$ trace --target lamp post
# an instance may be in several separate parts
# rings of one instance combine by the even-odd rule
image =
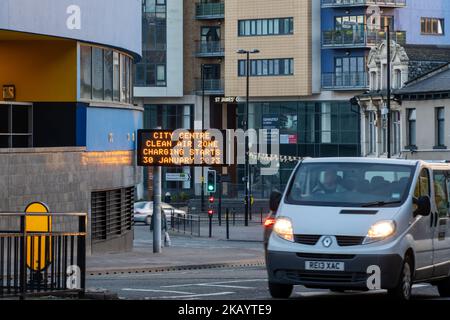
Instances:
[[[249,225],[250,196],[249,191],[250,185],[249,154],[249,137],[247,133],[245,139],[245,174],[244,172],[245,179],[245,226]],[[244,124],[244,128],[246,132],[249,130],[249,105],[250,83],[250,55],[259,53],[260,51],[257,49],[247,50],[241,49],[236,52],[239,54],[246,54],[246,107]]]
[[[387,100],[386,104],[387,114],[387,158],[391,158],[391,43],[390,26],[389,24],[385,26],[386,31],[387,51]]]
[[[211,67],[208,65],[202,64],[201,67],[201,76],[202,96],[202,133],[205,129],[205,79],[205,69],[209,69]],[[201,171],[201,211],[204,212],[205,210],[205,188],[204,179],[205,181],[204,173],[204,169],[202,166]]]

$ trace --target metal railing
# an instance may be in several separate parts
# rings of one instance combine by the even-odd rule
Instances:
[[[210,3],[197,3],[196,6],[196,18],[199,19],[223,19],[224,17],[225,9],[224,2],[212,2]]]
[[[166,213],[170,215],[170,230],[180,233],[187,234],[200,237],[201,232],[200,230],[201,224],[201,220],[200,215],[186,214],[187,215],[181,214],[177,214],[172,211]]]
[[[365,89],[369,87],[369,81],[367,72],[348,72],[344,73],[322,73],[322,89],[335,89],[339,90],[339,89],[343,90],[348,89]]]
[[[346,47],[361,47],[374,46],[380,43],[386,39],[386,31],[373,31],[361,29],[354,30],[352,29],[344,29],[340,30],[323,31],[322,35],[322,46],[325,47],[335,48]],[[395,31],[391,33],[391,40],[403,45],[406,43],[406,31]]]
[[[219,57],[224,56],[225,52],[224,45],[223,41],[199,41],[197,44],[196,56],[201,57]]]
[[[330,7],[336,7],[359,6],[366,6],[375,5],[385,7],[406,7],[406,0],[322,0],[321,3],[323,8]]]
[[[201,94],[203,90],[203,84],[204,84],[204,89],[207,94],[223,94],[224,90],[224,80],[222,79],[206,79],[205,78],[204,83],[200,80],[197,80],[196,83],[197,92]]]
[[[53,213],[49,215],[41,213],[0,213],[0,298],[16,296],[23,298],[35,295],[46,295],[64,292],[73,292],[81,294],[85,292],[86,242],[87,215],[83,213]],[[45,219],[49,231],[44,232],[28,231],[36,222],[31,219]]]

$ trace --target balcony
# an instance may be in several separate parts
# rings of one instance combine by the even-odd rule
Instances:
[[[214,2],[210,3],[197,3],[196,6],[196,19],[202,20],[223,19],[224,19],[224,8],[225,10],[224,2]]]
[[[206,95],[223,95],[224,93],[224,80],[222,79],[205,79],[204,82],[204,90]],[[196,84],[196,94],[201,95],[203,91],[201,79],[197,79]]]
[[[224,57],[225,55],[224,42],[222,41],[201,41],[197,43],[196,56],[202,58],[213,57]]]
[[[321,0],[321,4],[322,8],[341,8],[348,7],[365,6],[369,6],[373,5],[381,7],[400,8],[406,7],[406,0]]]
[[[385,40],[386,40],[386,31],[355,30],[349,29],[340,30],[324,31],[322,34],[322,47],[325,48],[337,49],[342,48],[369,48],[375,46]],[[406,43],[406,31],[395,31],[391,33],[391,40],[401,45]]]
[[[363,90],[369,88],[369,80],[367,72],[349,72],[345,73],[322,73],[322,88],[330,90]]]

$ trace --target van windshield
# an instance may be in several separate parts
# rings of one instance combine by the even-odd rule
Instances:
[[[299,166],[289,187],[286,199],[287,203],[295,204],[325,206],[360,207],[398,206],[406,200],[415,170],[415,166],[385,164],[363,163],[304,163]]]

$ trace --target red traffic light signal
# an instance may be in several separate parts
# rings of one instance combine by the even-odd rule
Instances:
[[[214,203],[215,199],[214,196],[210,196],[209,198],[209,202],[212,203]]]
[[[208,215],[211,216],[214,214],[214,210],[213,209],[209,209],[208,211]]]

